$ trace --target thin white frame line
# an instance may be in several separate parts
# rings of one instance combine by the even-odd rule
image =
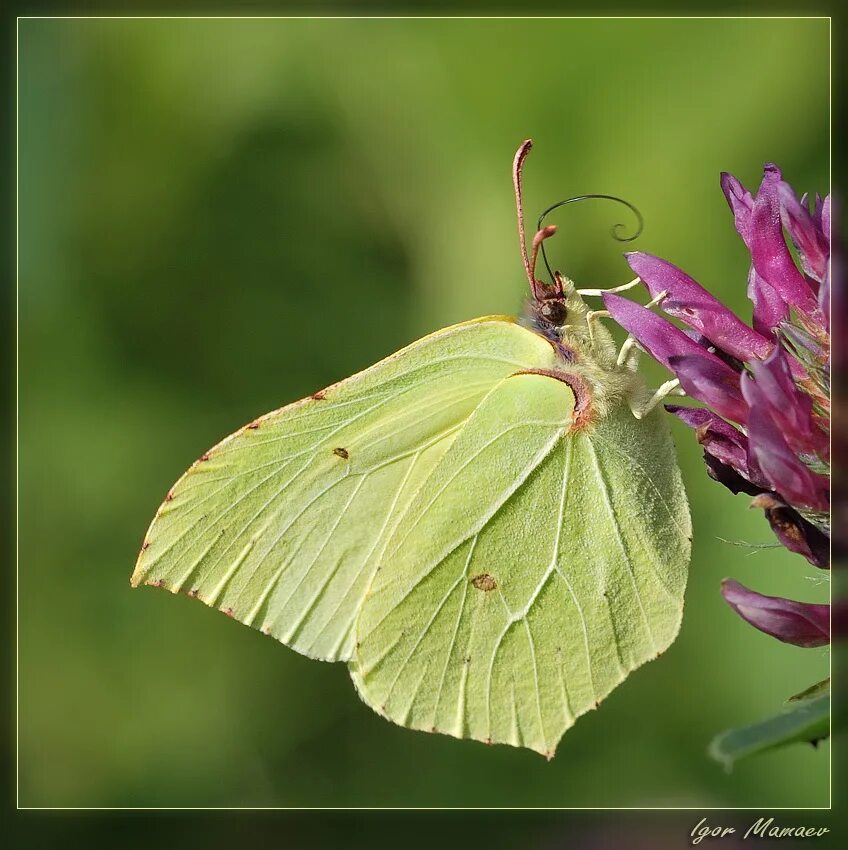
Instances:
[[[826,15],[650,15],[616,16],[582,15],[445,15],[264,15],[242,16],[208,15],[151,15],[147,16],[133,15],[26,15],[18,16],[16,20],[186,20],[199,20],[445,20],[449,21],[466,20],[470,21],[485,20],[598,20],[606,21],[664,20],[832,20],[832,16]]]
[[[829,184],[833,182],[832,144],[833,126],[832,60],[833,51],[832,40],[832,24],[829,18],[828,29],[828,103],[829,107],[828,116],[828,160]],[[831,637],[829,657],[829,679],[831,683],[830,696],[831,711],[829,716],[828,735],[828,741],[833,742],[833,642]],[[832,809],[833,801],[832,789],[833,773],[833,751],[831,742],[831,749],[828,767],[830,804]],[[830,599],[829,606],[829,634],[833,636],[833,583],[829,582]],[[833,562],[832,537],[829,537],[829,563],[832,571]],[[832,252],[828,256],[828,280],[831,280]],[[830,302],[832,295],[832,289],[829,294],[828,313],[828,327],[832,328],[830,317]],[[829,435],[829,451],[832,458],[832,426]],[[832,527],[832,503],[831,505],[830,522]],[[831,411],[834,404],[831,397]],[[829,243],[832,235],[828,234]],[[832,184],[829,188],[832,195]]]
[[[346,806],[263,806],[249,807],[227,806],[153,806],[149,807],[139,806],[124,807],[92,806],[75,807],[71,806],[27,806],[18,808],[19,811],[683,811],[687,812],[730,811],[778,812],[783,811],[799,812],[803,811],[832,812],[832,806],[824,807],[795,806],[695,807],[680,806],[674,807],[638,807],[634,806],[613,808],[605,807],[558,807],[552,806],[498,807],[473,806],[465,807],[452,806],[448,807],[430,806],[376,806],[368,807]]]
[[[19,457],[20,403],[19,358],[20,354],[19,205],[19,94],[20,22],[31,20],[160,20],[164,21],[299,20],[331,21],[366,20],[416,21],[421,20],[468,21],[530,20],[633,21],[642,20],[703,21],[748,20],[828,21],[828,177],[831,191],[833,175],[833,93],[832,80],[833,32],[832,15],[499,15],[474,15],[462,16],[440,15],[255,15],[251,16],[179,15],[117,16],[103,15],[16,15],[15,64],[15,220],[15,314],[16,324],[15,347],[15,597],[15,754],[16,810],[21,811],[368,811],[678,811],[762,811],[762,806],[734,807],[401,807],[335,807],[331,806],[303,807],[270,806],[250,807],[169,807],[78,807],[20,806],[20,714],[19,706],[20,656],[20,461]],[[774,811],[832,811],[833,754],[832,749],[828,760],[829,802],[828,807],[767,807]],[[833,668],[833,652],[831,643],[829,654],[829,673],[832,682]],[[832,634],[833,589],[831,584],[830,625]],[[832,714],[828,721],[832,732]]]
[[[15,113],[15,157],[16,163],[15,186],[15,319],[16,324],[15,345],[15,532],[15,694],[15,726],[16,732],[15,751],[16,807],[20,810],[20,720],[19,697],[20,653],[19,623],[20,595],[19,567],[20,563],[20,533],[19,432],[20,423],[19,406],[19,352],[20,348],[19,315],[20,288],[19,283],[19,229],[20,225],[19,204],[19,155],[20,151],[19,136],[19,20],[16,24]]]

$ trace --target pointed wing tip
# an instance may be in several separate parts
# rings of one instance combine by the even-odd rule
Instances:
[[[147,570],[142,564],[145,552],[149,545],[146,541],[139,552],[134,569],[130,577],[130,586],[134,588],[138,587],[143,581]]]

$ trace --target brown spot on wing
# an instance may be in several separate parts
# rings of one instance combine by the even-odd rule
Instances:
[[[496,580],[490,574],[485,573],[472,577],[471,582],[475,588],[484,592],[489,592],[497,588],[498,585]]]

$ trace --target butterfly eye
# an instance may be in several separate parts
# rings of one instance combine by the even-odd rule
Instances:
[[[541,316],[553,325],[560,326],[564,324],[567,316],[567,308],[564,302],[558,299],[551,299],[540,302],[539,311]]]

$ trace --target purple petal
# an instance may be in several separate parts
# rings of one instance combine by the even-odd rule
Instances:
[[[769,414],[783,432],[789,446],[797,453],[819,454],[826,453],[829,438],[814,422],[811,398],[797,388],[792,376],[788,359],[780,347],[776,347],[772,355],[766,361],[753,361],[750,366],[759,394],[752,395],[752,383],[748,381],[743,382],[742,391],[750,405],[760,400],[767,405]]]
[[[665,313],[679,319],[700,332],[717,347],[743,362],[753,357],[765,358],[774,346],[770,340],[748,327],[725,306],[694,280],[673,264],[652,255],[640,252],[632,252],[625,255],[631,267],[646,285],[653,299],[663,292],[669,293],[659,306]]]
[[[696,431],[696,438],[707,453],[746,476],[748,472],[747,465],[748,441],[745,435],[714,413],[704,408],[689,407],[674,405],[665,405],[667,410]]]
[[[797,457],[790,448],[781,430],[770,414],[770,409],[762,390],[747,374],[742,376],[743,393],[749,404],[747,427],[749,442],[749,467],[759,468],[774,489],[793,505],[803,505],[818,510],[828,511],[829,505],[826,494],[829,490],[827,479],[813,473]]]
[[[747,439],[744,434],[732,425],[719,417],[714,413],[704,408],[676,405],[666,405],[666,409],[690,427],[699,432],[698,441],[703,443],[702,434],[707,432],[735,446],[747,448]]]
[[[787,337],[793,345],[800,349],[804,350],[817,359],[822,355],[822,347],[810,334],[807,329],[794,325],[787,321],[780,326],[781,333]],[[801,377],[802,380],[809,375],[805,371]],[[798,377],[796,374],[796,381]]]
[[[721,593],[730,606],[745,620],[756,628],[784,642],[803,647],[818,647],[830,643],[829,606],[799,602],[779,597],[766,596],[750,590],[734,580],[724,579],[721,586]]]
[[[718,358],[706,350],[683,331],[649,309],[627,298],[610,293],[605,293],[603,299],[606,307],[615,321],[636,338],[639,342],[653,357],[672,371],[669,361],[671,356],[692,355],[714,361],[732,371]]]
[[[751,220],[753,208],[753,199],[750,193],[734,176],[726,172],[722,172],[720,179],[721,186],[733,214],[737,231],[749,249],[751,248]]]
[[[829,335],[830,329],[830,270],[828,266],[819,291],[819,308],[821,315],[823,328]]]
[[[767,336],[771,336],[776,328],[789,319],[789,306],[771,285],[758,275],[752,263],[749,271],[747,293],[748,297],[753,304],[753,327],[760,333]]]
[[[729,419],[741,414],[743,423],[746,406],[739,388],[739,374],[719,358],[702,347],[681,330],[650,310],[626,298],[607,292],[603,297],[605,305],[614,319],[637,339],[642,346],[657,360],[678,376],[684,389],[692,396],[714,407],[719,414]]]
[[[754,496],[763,492],[762,482],[751,480],[755,477],[749,469],[747,458],[748,453],[747,438],[744,434],[710,411],[702,408],[674,405],[664,405],[667,410],[696,431],[696,437],[704,450],[704,459],[710,477],[722,484],[734,493],[744,492]]]
[[[829,193],[824,199],[819,209],[817,209],[817,215],[823,236],[827,243],[829,252],[831,241],[831,197]]]
[[[827,267],[829,252],[829,244],[815,220],[808,210],[805,204],[799,202],[794,192],[789,184],[782,180],[777,185],[778,196],[780,200],[781,220],[796,247],[804,273],[821,283]]]
[[[766,337],[770,337],[774,329],[789,318],[789,309],[787,301],[795,303],[792,299],[785,298],[767,279],[757,272],[753,263],[748,276],[748,296],[754,305],[753,324],[754,329]],[[737,179],[724,171],[721,176],[721,186],[733,214],[737,231],[753,256],[755,241],[760,245],[762,240],[755,240],[754,210],[755,202],[751,195]],[[779,221],[780,200],[775,200],[775,207],[777,218],[777,238],[783,252],[780,256],[794,267],[782,236],[782,225]],[[763,216],[761,200],[759,215]],[[800,278],[800,274],[795,270],[796,280]]]
[[[769,163],[765,166],[763,180],[754,202],[751,221],[751,252],[756,272],[788,303],[809,315],[814,311],[817,305],[809,284],[797,268],[784,239],[779,188],[782,181],[781,173],[775,165]]]
[[[689,328],[680,329],[691,339],[695,341],[701,348],[716,356],[737,372],[741,372],[744,367],[744,363],[737,358],[718,348],[708,339],[696,330]]]
[[[739,374],[722,361],[714,356],[706,357],[702,353],[695,356],[689,355],[674,355],[669,358],[670,367],[678,377],[681,385],[687,394],[707,404],[721,416],[744,425],[747,421],[748,407],[741,392]]]
[[[766,517],[773,531],[782,545],[790,551],[802,555],[811,563],[819,568],[830,569],[830,539],[822,532],[802,517],[794,510],[770,493],[761,493],[752,500],[751,507],[763,509]]]
[[[756,496],[762,492],[762,488],[751,482],[748,478],[743,476],[735,469],[719,460],[705,451],[704,458],[708,473],[711,478],[724,486],[734,494],[745,493],[752,496]]]

